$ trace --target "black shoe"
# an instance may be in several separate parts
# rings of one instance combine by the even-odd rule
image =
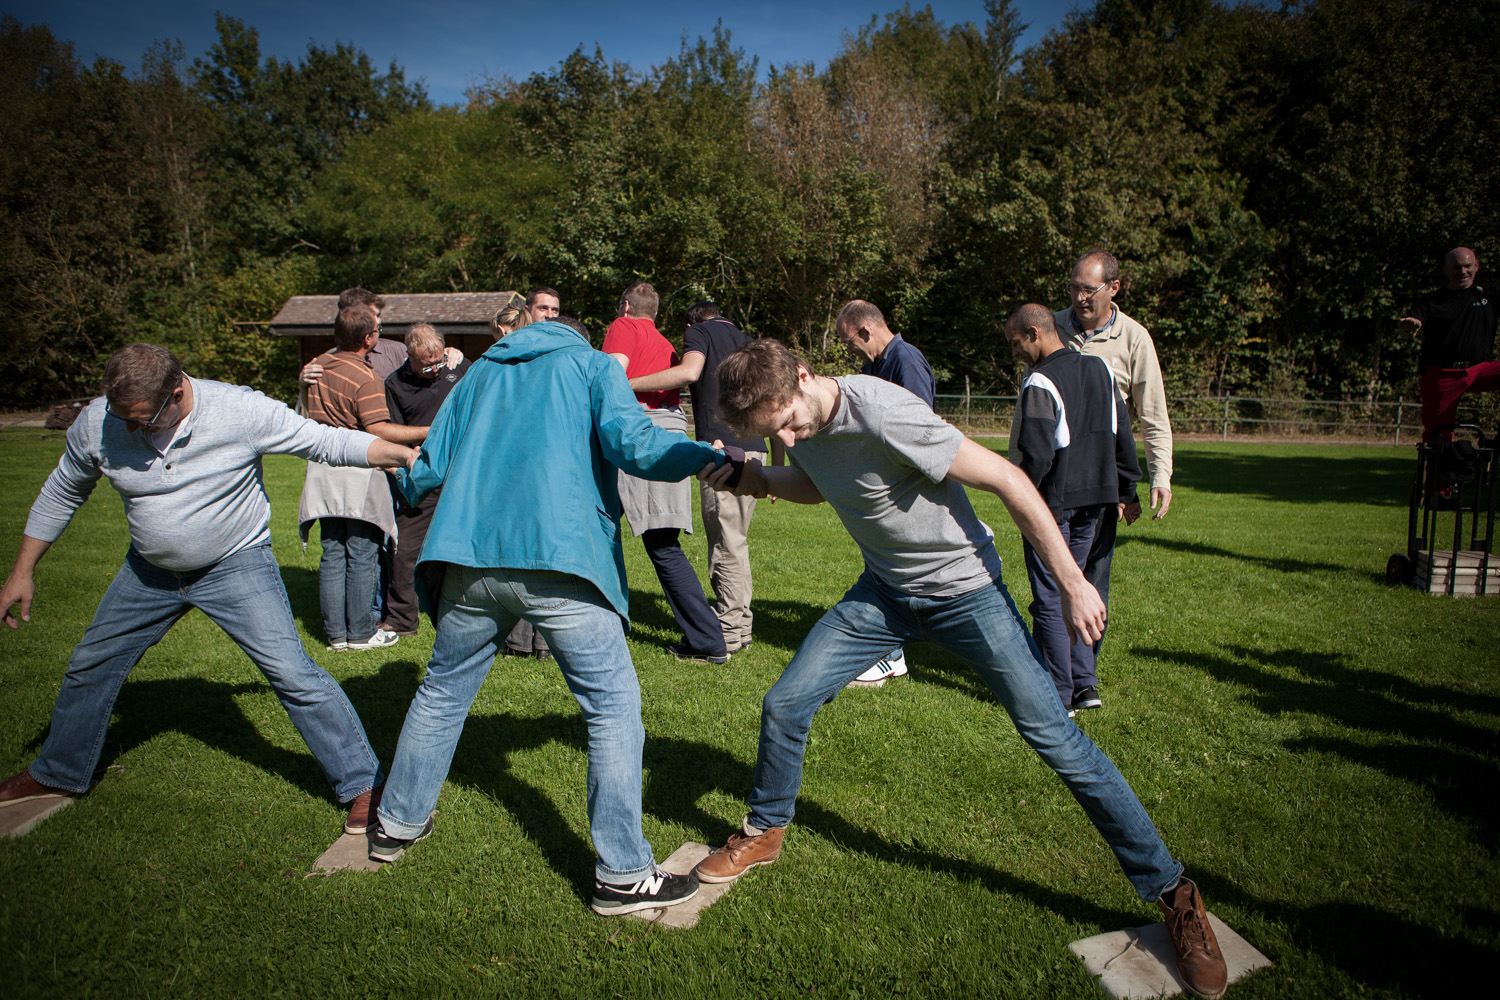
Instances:
[[[693,662],[717,664],[723,664],[729,661],[730,655],[727,651],[722,654],[715,654],[696,652],[688,649],[683,642],[667,646],[667,650],[678,659]]]
[[[620,915],[644,909],[663,908],[685,902],[696,894],[699,888],[698,878],[694,874],[678,875],[656,868],[654,872],[632,885],[613,885],[596,879],[590,907],[597,913],[608,916]]]
[[[1091,686],[1075,693],[1071,707],[1075,710],[1094,709],[1102,707],[1102,701],[1099,696],[1097,689]]]
[[[371,841],[369,856],[370,860],[387,863],[395,862],[403,856],[410,845],[431,835],[434,828],[434,816],[429,816],[428,820],[417,836],[409,839],[400,839],[387,836],[382,827],[378,827]]]

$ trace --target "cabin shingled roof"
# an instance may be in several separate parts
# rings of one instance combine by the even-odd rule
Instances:
[[[487,326],[492,318],[516,293],[504,291],[485,293],[433,293],[384,295],[386,305],[380,317],[385,326],[405,326],[424,322],[436,325],[479,324]],[[295,296],[289,299],[270,322],[271,332],[283,335],[299,335],[330,332],[337,315],[337,295]]]

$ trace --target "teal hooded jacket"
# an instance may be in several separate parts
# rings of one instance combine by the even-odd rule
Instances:
[[[423,591],[434,563],[473,567],[558,571],[590,580],[628,624],[628,595],[619,526],[621,514],[616,469],[644,479],[672,482],[687,478],[709,463],[721,464],[725,458],[708,445],[653,425],[634,396],[621,366],[562,324],[546,322],[529,325],[501,339],[476,360],[439,409],[414,467],[399,474],[398,487],[413,505],[434,489],[443,489],[418,562],[418,590]]]

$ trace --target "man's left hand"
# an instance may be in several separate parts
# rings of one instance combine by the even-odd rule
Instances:
[[[444,353],[446,367],[449,369],[456,369],[463,360],[464,356],[460,350],[450,346],[445,348]]]
[[[1152,487],[1150,491],[1150,503],[1154,513],[1153,520],[1159,520],[1165,517],[1171,504],[1171,490],[1167,487]]]
[[[1140,516],[1142,512],[1142,504],[1138,501],[1127,503],[1122,503],[1118,505],[1118,519],[1122,521],[1128,526],[1132,525]]]
[[[1062,617],[1069,635],[1070,643],[1079,641],[1091,646],[1102,638],[1107,616],[1106,608],[1096,589],[1078,574],[1076,585],[1063,585],[1060,590]]]

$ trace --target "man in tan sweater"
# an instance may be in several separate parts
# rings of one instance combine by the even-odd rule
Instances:
[[[1171,504],[1172,436],[1160,367],[1151,336],[1144,327],[1117,308],[1113,301],[1120,289],[1118,260],[1105,250],[1092,250],[1078,259],[1071,272],[1069,284],[1071,307],[1054,313],[1054,320],[1065,344],[1082,353],[1100,356],[1109,366],[1118,390],[1140,421],[1146,453],[1150,488],[1150,504],[1156,520],[1165,517]],[[1124,519],[1129,525],[1141,514],[1138,503],[1125,512]]]

